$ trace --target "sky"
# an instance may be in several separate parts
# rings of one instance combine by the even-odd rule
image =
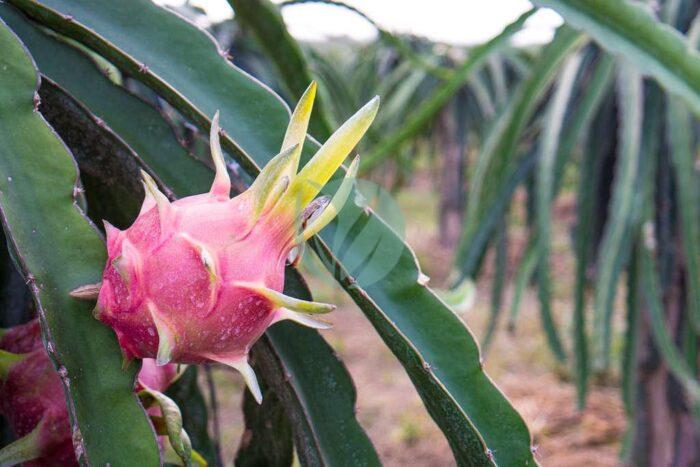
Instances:
[[[364,12],[386,30],[397,33],[408,33],[453,45],[471,45],[485,42],[499,33],[505,26],[531,7],[529,0],[346,0],[345,2]],[[305,4],[286,7],[282,12],[289,31],[295,38],[303,40],[316,40],[342,36],[346,36],[359,40],[370,40],[376,36],[376,30],[362,18],[341,8],[318,4]],[[552,38],[554,28],[561,24],[561,18],[551,10],[541,10],[528,20],[524,29],[515,36],[514,43],[521,45],[547,42]],[[190,4],[203,7],[214,22],[231,17],[233,13],[226,0],[191,0]],[[181,5],[186,0],[156,0],[156,4]]]

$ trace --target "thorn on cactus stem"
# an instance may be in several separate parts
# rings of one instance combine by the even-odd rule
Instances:
[[[69,295],[74,298],[85,300],[96,300],[99,294],[102,284],[101,282],[93,284],[87,284],[76,288],[71,291]]]
[[[33,98],[33,111],[36,112],[34,113],[39,112],[39,108],[41,104],[41,99],[39,94],[37,93],[39,92],[35,92]]]
[[[144,63],[141,63],[139,66],[139,72],[144,73],[148,72],[149,71],[149,67]]]

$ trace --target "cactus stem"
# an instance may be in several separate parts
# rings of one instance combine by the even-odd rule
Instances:
[[[258,285],[253,283],[243,282],[237,281],[232,285],[250,290],[266,298],[276,307],[282,307],[292,311],[308,314],[322,314],[331,312],[336,308],[334,305],[317,302],[301,300],[284,294],[268,288],[262,285]]]

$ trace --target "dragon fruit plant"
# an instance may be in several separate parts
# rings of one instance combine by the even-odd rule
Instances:
[[[219,142],[218,113],[214,116],[210,134],[211,153],[217,170],[210,192],[170,202],[147,173],[142,173],[146,195],[138,217],[128,229],[121,231],[105,222],[108,257],[101,284],[79,287],[72,294],[80,298],[97,298],[95,317],[115,330],[126,361],[135,358],[155,358],[157,364],[218,362],[239,370],[256,400],[260,403],[262,396],[255,374],[248,362],[248,352],[267,327],[282,320],[290,320],[318,329],[327,329],[330,325],[311,316],[333,311],[334,305],[301,300],[282,294],[285,264],[298,262],[303,243],[317,233],[332,220],[349,195],[360,159],[355,158],[332,199],[316,197],[366,131],[376,115],[379,99],[375,97],[336,131],[297,174],[317,85],[313,81],[301,98],[292,116],[279,154],[270,161],[249,189],[230,199],[231,184]]]
[[[193,447],[213,466],[234,458],[242,465],[380,465],[380,459],[355,412],[357,394],[350,373],[320,331],[331,326],[323,317],[335,307],[315,300],[296,265],[307,245],[355,304],[409,376],[428,413],[444,433],[458,465],[535,465],[529,432],[522,418],[486,375],[477,346],[465,323],[431,291],[416,255],[353,182],[357,172],[372,166],[381,154],[421,130],[455,90],[454,85],[523,26],[526,13],[466,61],[464,71],[436,85],[437,98],[421,103],[407,98],[400,73],[395,84],[378,87],[395,106],[387,106],[387,117],[405,119],[405,125],[391,125],[365,141],[362,166],[357,159],[340,168],[373,122],[379,103],[375,97],[333,133],[326,111],[333,101],[353,98],[324,83],[326,102],[317,102],[310,119],[317,89],[300,49],[286,29],[277,3],[267,0],[232,1],[236,19],[260,41],[267,57],[281,62],[270,72],[290,100],[300,99],[292,112],[276,93],[236,65],[246,63],[244,42],[235,43],[236,64],[226,52],[231,44],[219,43],[195,24],[150,0],[0,0],[0,220],[7,248],[0,248],[0,317],[3,323],[22,323],[31,309],[40,319],[42,341],[61,394],[45,406],[68,414],[70,442],[80,465],[156,467],[170,461],[164,439],[181,460],[191,458],[182,420]],[[240,371],[249,389],[243,392],[245,431],[238,441],[220,437],[230,432],[219,412],[219,380],[207,368],[213,363]],[[167,391],[179,406],[159,396],[173,365],[191,365]],[[0,360],[11,373],[26,363],[9,346]],[[40,410],[18,436],[41,432]],[[56,464],[67,458],[57,451],[47,457]],[[25,398],[37,396],[39,378],[35,388],[27,388]],[[24,450],[23,445],[9,444],[4,452]],[[144,368],[137,387],[137,364]],[[208,132],[210,152],[202,146]],[[388,70],[401,63],[392,57]],[[341,219],[328,225],[342,208]]]
[[[73,444],[68,412],[60,375],[56,372],[42,343],[38,318],[5,331],[0,339],[0,413],[6,418],[18,440],[0,450],[0,464],[13,465],[21,462],[29,467],[69,466],[78,465]],[[159,438],[166,460],[177,462],[174,453],[187,465],[193,460],[200,465],[205,464],[199,455],[191,450],[187,435],[183,428],[179,408],[163,393],[179,376],[176,364],[157,366],[153,359],[144,359],[139,373],[135,390],[146,407],[158,434],[167,435],[169,439]]]

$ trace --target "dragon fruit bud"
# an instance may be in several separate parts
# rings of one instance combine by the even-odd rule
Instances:
[[[11,465],[22,462],[29,467],[78,465],[74,451],[65,397],[60,378],[46,352],[42,342],[39,321],[35,320],[9,329],[0,338],[0,413],[5,416],[18,440],[0,450],[0,465]],[[177,365],[157,366],[153,359],[145,359],[139,373],[136,388],[137,393],[145,388],[162,393],[178,376]],[[149,412],[159,413],[157,408],[150,408]]]
[[[302,97],[293,114],[282,144],[281,152],[269,162],[248,190],[230,199],[230,182],[219,141],[218,111],[213,119],[209,141],[217,175],[209,192],[171,202],[158,188],[153,179],[144,173],[143,178],[146,195],[139,215],[128,229],[121,231],[106,223],[108,259],[101,284],[77,288],[71,295],[81,298],[98,298],[95,314],[97,318],[114,329],[126,358],[156,358],[156,364],[218,362],[240,370],[257,401],[262,400],[255,375],[247,360],[249,349],[270,325],[281,320],[292,320],[307,326],[323,329],[330,325],[311,316],[332,311],[333,305],[298,300],[282,294],[285,264],[290,257],[298,257],[304,242],[328,224],[348,197],[358,166],[358,159],[354,161],[331,201],[314,199],[358,142],[376,116],[379,98],[371,100],[335,132],[299,172],[298,167],[317,85],[312,83]]]

